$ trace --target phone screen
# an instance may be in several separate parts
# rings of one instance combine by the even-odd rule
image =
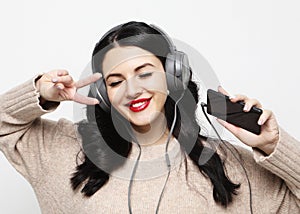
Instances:
[[[261,126],[257,124],[259,118],[262,113],[261,109],[254,107],[253,106],[249,112],[243,112],[244,104],[243,102],[232,103],[228,96],[222,94],[211,89],[208,89],[207,94],[207,113],[221,119],[226,121],[236,126],[240,127],[249,131],[255,134],[259,135],[261,130]]]

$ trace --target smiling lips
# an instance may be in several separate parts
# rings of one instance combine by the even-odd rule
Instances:
[[[139,112],[147,108],[150,103],[151,98],[142,98],[144,99],[139,99],[131,101],[129,104],[129,109],[134,112]]]

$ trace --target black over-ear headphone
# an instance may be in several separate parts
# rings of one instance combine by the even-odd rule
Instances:
[[[191,70],[189,65],[188,56],[184,52],[178,51],[173,43],[166,33],[164,32],[155,25],[149,25],[154,29],[160,33],[165,39],[168,42],[171,52],[167,55],[165,63],[165,68],[167,84],[167,87],[171,94],[171,96],[173,92],[183,92],[187,89],[191,74]],[[99,100],[99,104],[101,108],[107,112],[110,112],[111,104],[107,94],[105,82],[102,76],[98,81],[90,85],[92,94]],[[106,37],[110,33],[121,27],[123,25],[118,25],[105,34],[102,38]],[[92,67],[93,73],[96,72],[93,64]]]

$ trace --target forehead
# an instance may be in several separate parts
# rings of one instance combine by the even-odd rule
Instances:
[[[102,68],[104,76],[106,76],[112,71],[118,68],[128,66],[138,66],[138,64],[143,62],[146,61],[153,61],[153,63],[157,63],[160,62],[158,58],[153,54],[150,52],[138,47],[134,46],[127,46],[123,47],[116,47],[110,50],[106,53],[103,61]]]

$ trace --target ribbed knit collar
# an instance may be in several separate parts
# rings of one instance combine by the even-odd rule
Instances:
[[[141,146],[141,154],[136,173],[133,179],[136,180],[144,180],[151,179],[162,176],[166,176],[168,169],[166,162],[165,153],[166,144],[160,144],[158,145]],[[111,173],[112,176],[128,180],[131,178],[131,175],[139,153],[139,148],[137,144],[133,144],[132,149],[124,165]],[[173,170],[183,161],[184,155],[181,150],[179,142],[174,137],[170,142],[168,148],[168,152],[171,165],[171,170]]]

